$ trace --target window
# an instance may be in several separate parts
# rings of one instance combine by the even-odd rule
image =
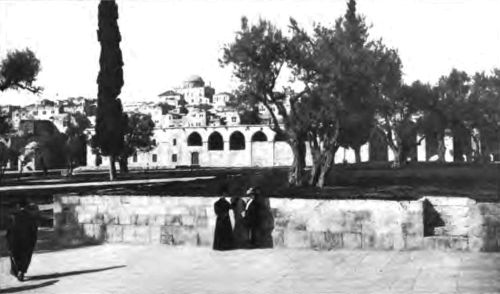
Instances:
[[[173,139],[173,146],[176,146],[177,141],[175,140],[177,139]]]
[[[177,162],[177,154],[172,154],[172,162]]]
[[[136,163],[138,159],[137,157],[137,153],[136,152],[133,156],[133,162]]]
[[[200,118],[203,117],[203,114],[200,113],[199,116]]]
[[[255,132],[251,139],[252,142],[263,142],[267,141],[267,136],[261,131]]]
[[[157,162],[157,154],[153,154],[152,156],[152,160],[153,162]]]
[[[45,115],[46,113],[46,111],[43,111],[42,114]]]
[[[233,116],[232,118],[232,122],[236,122],[237,118],[236,120],[236,117]]]
[[[217,132],[215,132],[211,134],[208,139],[208,150],[223,150],[223,145],[224,147],[222,136]]]
[[[245,138],[243,134],[241,132],[237,131],[233,133],[232,133],[230,137],[230,150],[244,150],[245,148]]]
[[[55,113],[53,109],[51,112],[53,115]]]
[[[194,132],[190,134],[187,141],[189,147],[190,146],[202,146],[202,139],[200,135],[196,132]]]
[[[38,111],[33,111],[33,115],[38,115]]]

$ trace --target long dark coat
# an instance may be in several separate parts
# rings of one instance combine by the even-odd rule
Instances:
[[[214,203],[214,210],[217,217],[216,222],[214,235],[213,248],[215,250],[229,250],[234,248],[234,241],[232,228],[230,219],[229,214],[229,210],[231,209],[231,205],[225,198],[221,198]]]
[[[244,219],[244,215],[246,204],[246,202],[242,199],[238,197],[237,198],[233,198],[231,202],[232,208],[234,215],[234,226],[233,230],[234,242],[235,248],[239,249],[248,248],[250,244],[250,235],[248,227],[247,227]]]
[[[253,199],[250,203],[246,212],[245,221],[250,231],[250,242],[252,248],[273,248],[273,243],[272,232],[274,228],[274,218],[272,214],[271,210],[267,203],[266,199]]]
[[[37,232],[38,228],[36,212],[33,212],[26,209],[21,209],[12,216],[11,220],[11,224],[7,232],[7,243],[10,254],[12,272],[16,274],[20,272],[24,274],[27,272],[37,240]]]

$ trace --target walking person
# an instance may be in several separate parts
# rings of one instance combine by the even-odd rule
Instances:
[[[274,228],[274,217],[273,217],[268,199],[262,195],[260,189],[256,187],[248,189],[247,193],[252,199],[247,209],[245,217],[245,222],[250,231],[250,248],[273,248],[273,243],[272,232]]]
[[[213,248],[215,250],[230,250],[234,248],[234,244],[233,231],[229,214],[231,208],[231,204],[226,200],[227,192],[227,186],[222,186],[221,191],[222,197],[214,203],[214,211],[216,215],[216,222],[214,235]]]
[[[17,211],[11,216],[11,222],[6,235],[8,248],[10,255],[11,268],[10,273],[20,281],[24,281],[24,276],[28,269],[37,240],[38,223],[38,212],[37,207],[29,207],[26,199],[23,199],[19,202]]]
[[[233,197],[231,200],[231,207],[233,212],[234,218],[233,234],[234,238],[234,245],[236,249],[240,249],[249,248],[249,244],[250,236],[249,230],[245,223],[244,217],[246,208],[246,202],[240,197]]]

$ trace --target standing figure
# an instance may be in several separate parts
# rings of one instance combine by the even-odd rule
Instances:
[[[230,219],[229,212],[231,208],[231,204],[224,198],[227,196],[227,187],[223,187],[221,190],[222,197],[214,203],[214,209],[216,216],[216,222],[214,235],[213,250],[230,250],[234,248],[234,243],[233,232]]]
[[[259,188],[255,187],[248,190],[247,193],[252,199],[245,214],[245,222],[250,231],[250,242],[251,248],[273,248],[273,243],[272,232],[274,228],[274,218],[272,214],[268,199],[262,196]]]
[[[26,200],[22,199],[18,205],[18,209],[11,218],[11,224],[7,231],[7,243],[10,255],[11,267],[10,273],[16,277],[20,281],[24,281],[24,276],[28,269],[36,243],[38,226],[37,221],[37,208],[33,209],[30,209]]]
[[[231,200],[231,204],[234,216],[234,226],[233,230],[234,242],[235,248],[240,249],[249,248],[250,235],[249,230],[245,223],[244,218],[245,211],[246,207],[246,202],[240,197],[233,197]]]

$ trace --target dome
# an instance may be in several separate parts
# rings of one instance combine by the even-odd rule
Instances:
[[[196,75],[192,75],[188,77],[185,81],[186,82],[203,82],[203,80],[200,76]]]

